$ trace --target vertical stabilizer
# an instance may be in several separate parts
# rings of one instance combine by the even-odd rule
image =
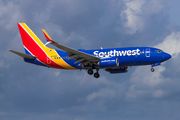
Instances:
[[[48,66],[56,68],[64,69],[66,69],[55,62],[51,59],[52,54],[56,54],[55,50],[50,48],[46,47],[41,41],[33,32],[25,23],[18,23],[18,26],[22,40],[24,48],[25,48],[26,54],[32,55],[37,57],[37,60],[42,63]]]
[[[33,32],[25,23],[18,23],[18,25],[20,33],[22,40],[26,53],[26,54],[30,54],[36,56],[41,56],[39,55],[43,53],[43,49],[46,49],[44,45],[40,40]]]

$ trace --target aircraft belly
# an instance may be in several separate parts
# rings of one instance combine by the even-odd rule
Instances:
[[[125,56],[117,58],[119,59],[119,65],[122,66],[134,66],[143,65],[147,65],[151,64],[151,60],[148,60],[146,57],[142,56]]]

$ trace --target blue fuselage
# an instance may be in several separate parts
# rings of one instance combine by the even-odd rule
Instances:
[[[166,53],[159,49],[150,47],[128,47],[124,48],[119,48],[103,49],[87,50],[79,49],[79,51],[81,51],[85,53],[87,53],[100,58],[101,59],[106,59],[110,58],[111,59],[118,58],[120,67],[129,66],[149,65],[154,65],[159,64],[171,58],[171,55],[167,53]],[[63,51],[56,50],[56,52],[60,55],[62,59],[70,65],[78,69],[82,68],[82,66],[78,63],[74,64],[76,61],[72,59],[68,60],[67,52],[63,52]]]

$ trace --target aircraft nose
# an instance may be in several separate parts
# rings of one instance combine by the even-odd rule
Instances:
[[[171,55],[167,53],[165,53],[165,56],[164,56],[166,60],[170,59],[171,57]]]

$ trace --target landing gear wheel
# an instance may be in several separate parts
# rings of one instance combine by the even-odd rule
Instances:
[[[95,78],[99,78],[100,76],[101,75],[97,72],[93,74],[95,75],[94,76]]]
[[[90,69],[86,72],[90,75],[94,74],[93,73],[93,70],[91,69]]]
[[[151,72],[154,72],[155,71],[154,68],[151,68]]]

